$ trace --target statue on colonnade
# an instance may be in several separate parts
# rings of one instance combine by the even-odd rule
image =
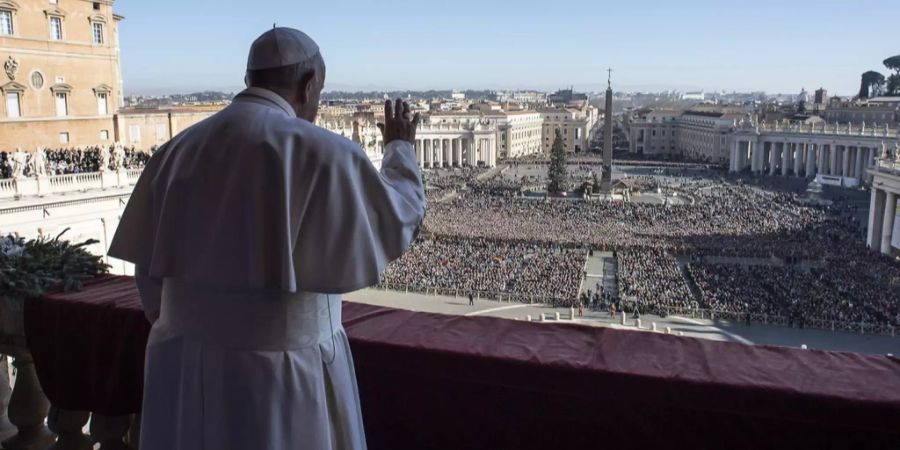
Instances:
[[[109,147],[105,146],[101,146],[99,154],[100,158],[99,171],[101,172],[105,172],[110,170],[110,152]]]
[[[12,156],[12,160],[13,178],[25,178],[25,170],[27,166],[28,160],[28,155],[19,148],[18,147]]]
[[[123,144],[120,142],[116,142],[112,153],[114,165],[114,170],[120,170],[125,168],[125,153]]]
[[[47,175],[47,166],[45,150],[41,147],[38,147],[32,156],[31,162],[33,169],[33,173],[38,177],[43,177]]]

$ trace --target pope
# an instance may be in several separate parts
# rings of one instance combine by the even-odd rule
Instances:
[[[384,103],[385,123],[379,124],[385,144],[382,169],[377,171],[358,144],[314,125],[325,77],[325,63],[317,45],[308,35],[291,28],[275,28],[258,37],[250,49],[245,80],[247,86],[226,109],[176,135],[151,157],[133,192],[110,247],[109,255],[135,264],[136,280],[147,317],[153,324],[147,348],[140,446],[142,450],[315,449],[364,449],[366,444],[350,346],[341,321],[341,294],[376,284],[385,265],[405,252],[417,234],[425,213],[425,195],[413,145],[420,118],[402,101]]]

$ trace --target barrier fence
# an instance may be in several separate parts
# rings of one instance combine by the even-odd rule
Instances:
[[[557,307],[570,307],[577,306],[577,300],[558,297],[551,297],[492,291],[472,291],[460,289],[440,288],[383,283],[379,283],[375,288],[380,290],[400,292],[468,298],[469,293],[477,300],[486,299],[502,302],[532,304],[545,304]],[[896,336],[900,329],[890,324],[871,324],[863,322],[854,322],[805,317],[801,320],[793,320],[781,315],[749,313],[750,324],[759,324],[813,329],[831,331],[841,331],[873,335]],[[647,312],[664,317],[671,315],[704,320],[719,320],[736,323],[747,323],[748,314],[730,311],[704,309],[699,308],[659,307]],[[633,308],[627,307],[622,310],[633,314]]]

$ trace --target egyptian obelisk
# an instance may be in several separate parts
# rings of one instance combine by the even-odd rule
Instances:
[[[613,147],[613,121],[612,98],[613,92],[611,88],[611,68],[609,71],[608,88],[606,94],[604,133],[603,158],[603,167],[601,183],[602,192],[605,194],[611,193],[612,187],[612,181],[611,177],[612,171]]]

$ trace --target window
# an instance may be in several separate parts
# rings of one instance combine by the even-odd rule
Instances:
[[[129,132],[130,140],[133,142],[140,142],[141,140],[141,133],[140,126],[134,125],[133,125],[129,127]]]
[[[0,10],[0,35],[13,35],[12,12],[7,10]]]
[[[99,11],[100,9],[100,3],[98,2],[93,2],[93,9]]]
[[[56,104],[56,109],[57,117],[64,117],[68,115],[67,104],[67,94],[62,92],[58,92],[55,94]]]
[[[158,141],[165,141],[167,138],[167,127],[164,125],[160,124],[156,126],[156,137]]]
[[[98,93],[97,96],[98,115],[108,115],[108,93]]]
[[[21,117],[20,98],[18,92],[6,93],[6,103],[7,117],[12,118],[17,118]]]
[[[50,40],[62,40],[62,19],[59,17],[50,17]]]
[[[93,43],[96,45],[102,45],[104,42],[103,25],[102,23],[94,22],[92,26],[93,26]]]
[[[107,141],[109,138],[109,134],[108,130],[101,130],[100,133],[100,140],[103,141]]]
[[[69,142],[69,133],[67,132],[63,132],[59,133],[59,142],[62,144],[68,144]]]

